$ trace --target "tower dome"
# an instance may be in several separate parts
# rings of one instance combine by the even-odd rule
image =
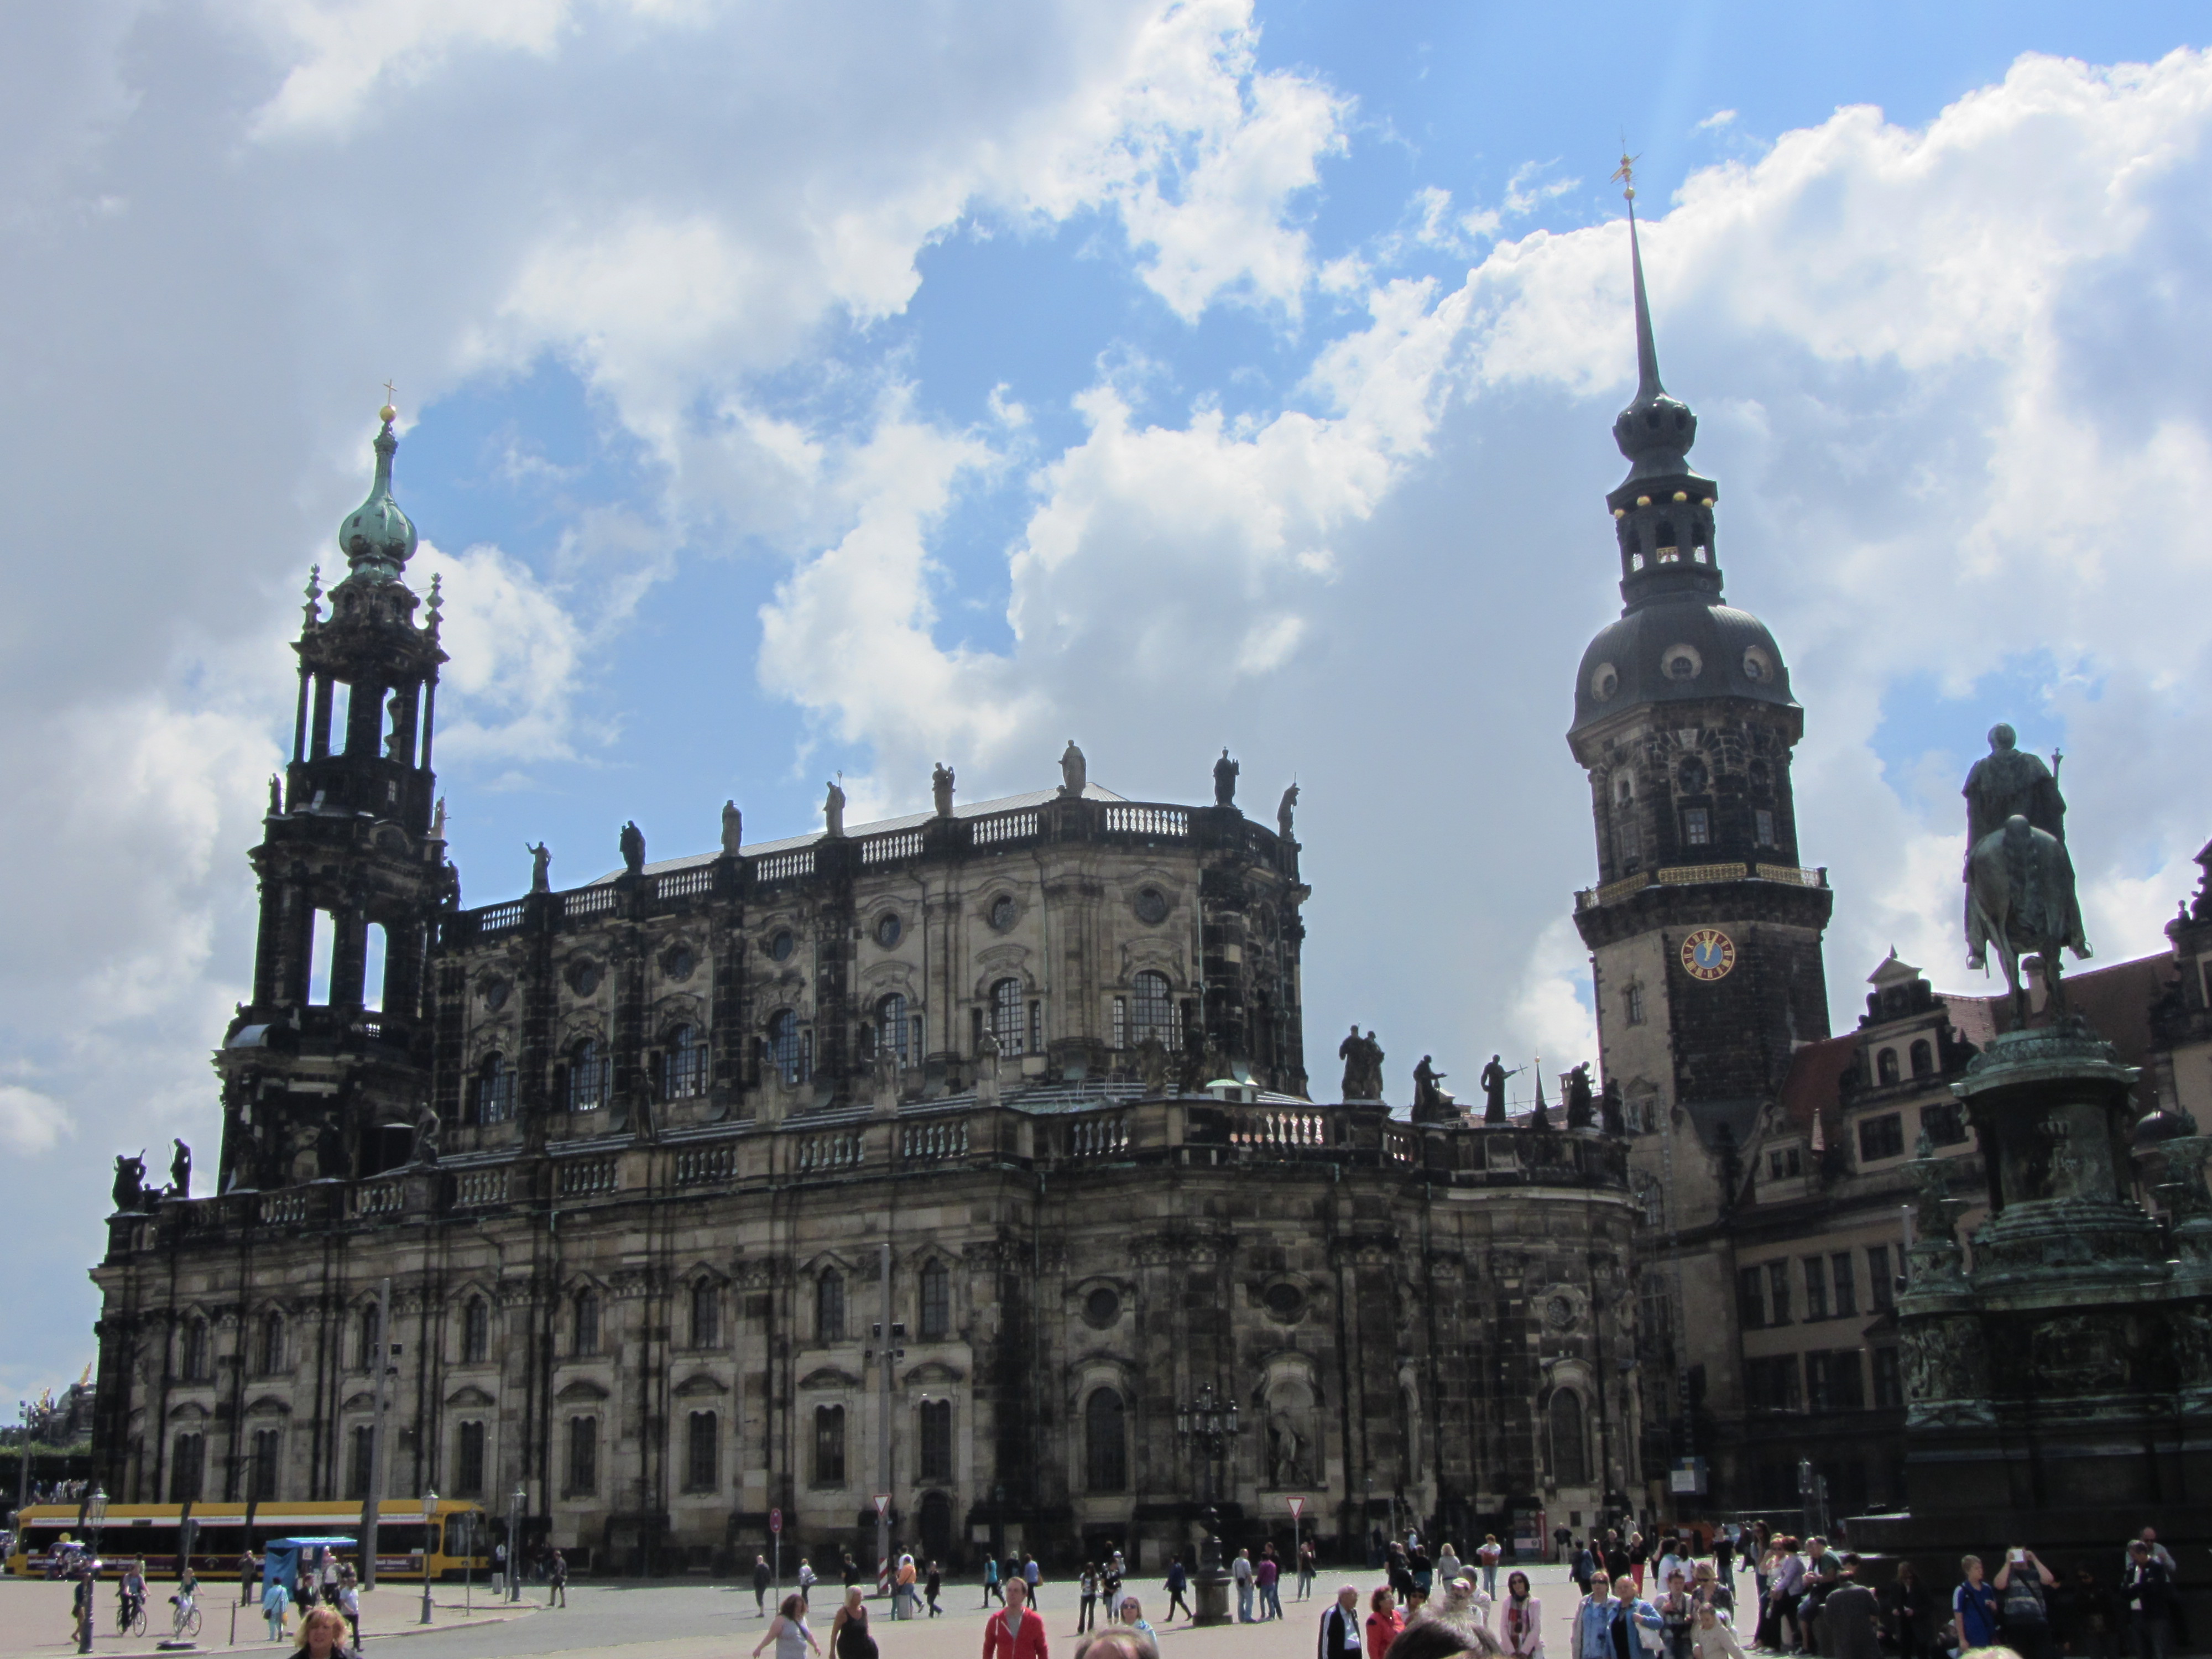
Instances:
[[[374,479],[368,498],[340,524],[337,539],[354,576],[370,580],[396,580],[416,549],[417,531],[392,495],[392,463],[398,441],[392,428],[397,410],[388,403],[380,411],[383,424],[374,445],[377,459]]]

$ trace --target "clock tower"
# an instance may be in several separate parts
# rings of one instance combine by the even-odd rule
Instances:
[[[1790,766],[1803,724],[1780,647],[1759,619],[1724,602],[1715,532],[1716,483],[1689,466],[1697,418],[1660,380],[1632,202],[1630,228],[1639,383],[1613,428],[1629,473],[1606,499],[1615,529],[1624,610],[1586,648],[1577,675],[1570,746],[1589,777],[1598,879],[1577,897],[1576,923],[1591,954],[1603,1074],[1622,1093],[1638,1162],[1666,1189],[1668,1227],[1698,1226],[1725,1207],[1735,1158],[1762,1106],[1776,1098],[1796,1047],[1829,1035],[1821,939],[1832,904],[1824,871],[1803,867]]]

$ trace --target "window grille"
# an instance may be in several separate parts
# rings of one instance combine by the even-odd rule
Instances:
[[[600,1340],[599,1299],[594,1291],[587,1289],[577,1291],[574,1301],[572,1334],[572,1354],[576,1357],[590,1357],[599,1353]]]
[[[816,1408],[814,1445],[814,1485],[836,1487],[845,1485],[845,1413],[842,1406],[822,1406]]]
[[[260,1370],[264,1375],[274,1375],[284,1370],[285,1352],[285,1332],[283,1315],[271,1310],[264,1316],[261,1329]]]
[[[1182,1045],[1181,1012],[1166,975],[1149,970],[1138,973],[1133,979],[1132,1046],[1141,1045],[1147,1037],[1157,1038],[1170,1054],[1179,1052]]]
[[[1689,807],[1683,811],[1684,843],[1692,847],[1703,847],[1711,844],[1709,809],[1699,807]]]
[[[485,1425],[480,1421],[464,1421],[459,1425],[455,1462],[455,1496],[481,1497],[484,1489],[485,1468]]]
[[[719,1343],[719,1287],[710,1280],[702,1279],[692,1286],[690,1311],[691,1346],[696,1348],[713,1348]]]
[[[1001,1056],[1012,1058],[1024,1054],[1025,1016],[1020,981],[1007,979],[995,982],[991,988],[990,1003],[991,1033],[997,1043]]]
[[[563,1496],[588,1496],[596,1493],[597,1480],[598,1422],[595,1416],[578,1416],[569,1419],[567,1477]]]
[[[952,1402],[948,1400],[924,1401],[920,1408],[920,1479],[922,1482],[948,1482],[953,1480]]]
[[[686,1466],[686,1491],[696,1492],[714,1492],[719,1486],[718,1455],[718,1414],[713,1411],[694,1412],[689,1415]]]
[[[487,1360],[489,1346],[489,1304],[482,1297],[471,1298],[465,1310],[462,1350],[462,1359],[464,1364],[479,1364]]]
[[[676,1028],[670,1035],[663,1059],[664,1098],[673,1100],[696,1097],[706,1091],[708,1049],[696,1027],[687,1024]]]
[[[899,993],[891,993],[880,999],[877,1005],[876,1040],[880,1048],[888,1050],[902,1067],[915,1064],[920,1057],[910,1045],[906,999]]]
[[[817,1284],[817,1341],[825,1344],[844,1341],[846,1331],[846,1304],[844,1280],[841,1273],[832,1270],[823,1273]]]
[[[950,1274],[943,1262],[933,1261],[925,1265],[921,1275],[920,1334],[923,1340],[943,1340],[950,1334]]]
[[[600,1109],[605,1103],[609,1081],[609,1063],[596,1039],[586,1038],[574,1044],[570,1053],[568,1087],[568,1109],[573,1112]]]
[[[768,1026],[767,1058],[789,1086],[805,1080],[805,1060],[799,1018],[794,1011],[782,1009],[772,1017]]]
[[[475,1121],[487,1125],[506,1121],[514,1115],[514,1075],[503,1056],[495,1052],[482,1060],[475,1083]]]

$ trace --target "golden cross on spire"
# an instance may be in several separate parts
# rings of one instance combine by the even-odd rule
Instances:
[[[394,383],[388,379],[383,385],[387,395],[386,402],[396,402],[396,388]]]
[[[1640,160],[1640,155],[1632,156],[1626,153],[1625,143],[1620,166],[1608,182],[1620,182],[1624,186],[1624,198],[1631,202],[1634,201],[1636,193],[1633,183],[1633,167],[1636,161]]]

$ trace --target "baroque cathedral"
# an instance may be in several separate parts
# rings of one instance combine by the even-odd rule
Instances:
[[[848,827],[834,787],[817,830],[751,843],[732,803],[712,849],[653,861],[633,823],[608,875],[555,891],[542,848],[530,892],[465,908],[433,774],[441,601],[407,585],[416,532],[393,495],[394,410],[384,409],[369,497],[339,528],[348,570],[326,595],[309,584],[291,756],[252,854],[261,906],[252,988],[215,1054],[224,1115],[216,1193],[118,1184],[100,1285],[97,1472],[117,1502],[468,1498],[601,1571],[713,1567],[766,1547],[775,1514],[787,1552],[872,1551],[879,1510],[899,1542],[954,1564],[1019,1548],[1059,1561],[1117,1542],[1147,1571],[1216,1525],[1236,1544],[1304,1534],[1344,1555],[1405,1523],[1537,1551],[1553,1529],[1724,1495],[1750,1418],[1731,1218],[1790,1081],[1827,1036],[1826,873],[1802,865],[1789,767],[1803,723],[1777,641],[1721,594],[1713,483],[1688,466],[1696,417],[1660,384],[1638,252],[1632,255],[1640,383],[1613,431],[1630,473],[1609,496],[1624,606],[1577,670],[1569,744],[1589,776],[1599,878],[1574,909],[1592,957],[1607,1112],[1549,1115],[1393,1111],[1311,1086],[1300,994],[1307,867],[1287,795],[1273,826],[1245,816],[1225,753],[1208,804],[1133,801],[1095,782],[1072,743],[1054,787],[966,803],[940,766],[930,811]],[[1354,1043],[1351,1095],[1379,1094]]]

